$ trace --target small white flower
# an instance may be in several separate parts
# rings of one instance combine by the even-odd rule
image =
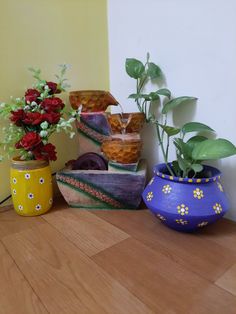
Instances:
[[[25,179],[28,180],[29,180],[31,176],[29,175],[31,174],[27,173],[25,175]]]
[[[29,193],[28,196],[29,199],[33,199],[34,198],[34,194],[33,193]]]
[[[26,103],[30,105],[30,101],[28,100]]]
[[[18,208],[20,211],[23,210],[23,206],[21,205],[19,205]]]
[[[14,190],[12,191],[15,196],[16,194],[16,189],[12,189]]]
[[[39,204],[38,204],[35,206],[35,210],[39,211],[41,209],[41,205]]]
[[[37,103],[34,101],[32,101],[31,104],[31,106],[37,106]]]
[[[13,184],[16,184],[17,183],[17,179],[15,178],[13,178]]]
[[[70,135],[70,139],[71,139],[75,136],[75,132],[71,132]]]
[[[43,130],[39,132],[41,133],[39,134],[41,138],[47,137],[48,133],[47,131]]]
[[[41,177],[39,180],[40,185],[41,184],[44,184],[45,181],[44,178]]]
[[[49,88],[48,84],[47,86],[46,84],[44,87],[45,90],[48,90]]]
[[[43,130],[46,130],[47,129],[49,125],[47,121],[45,121],[41,123],[40,126]]]

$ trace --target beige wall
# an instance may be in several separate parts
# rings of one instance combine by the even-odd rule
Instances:
[[[8,102],[10,96],[19,97],[23,96],[24,90],[32,84],[33,80],[27,68],[32,66],[41,68],[46,79],[52,80],[58,64],[67,63],[72,66],[67,75],[72,90],[79,89],[109,89],[108,64],[107,22],[106,13],[106,0],[0,0],[0,101]],[[50,163],[53,171],[63,167],[65,161],[77,157],[78,145],[76,138],[72,141],[63,135],[56,134],[53,139],[58,151],[58,161]],[[0,200],[9,194],[9,162],[2,162],[0,166]],[[64,98],[68,100],[67,93]],[[4,124],[0,121],[0,127]]]

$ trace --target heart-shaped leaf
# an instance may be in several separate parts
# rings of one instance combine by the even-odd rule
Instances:
[[[182,128],[182,132],[184,133],[195,132],[216,132],[213,129],[206,125],[202,123],[196,122],[188,122],[190,123],[186,123]]]
[[[192,152],[192,156],[194,160],[215,160],[225,158],[236,154],[236,147],[229,141],[225,139],[210,139],[197,143],[194,148]]]
[[[198,99],[194,97],[184,96],[182,97],[175,98],[166,103],[163,107],[162,112],[163,114],[167,114],[170,110],[172,110],[180,105],[184,104],[184,103],[192,101],[196,101]]]
[[[163,75],[161,70],[160,67],[155,64],[151,62],[149,62],[148,65],[147,75],[152,79],[162,78]]]
[[[136,79],[141,78],[143,73],[144,73],[145,69],[145,68],[142,62],[136,59],[132,58],[127,58],[126,61],[125,66],[127,74],[131,77]]]
[[[167,132],[168,136],[172,136],[177,134],[181,131],[179,130],[181,129],[165,125],[159,124],[159,125],[165,132],[166,134]]]

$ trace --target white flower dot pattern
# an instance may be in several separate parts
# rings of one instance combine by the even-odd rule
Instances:
[[[29,199],[33,199],[34,198],[34,194],[33,193],[29,193],[28,196]]]
[[[187,215],[189,212],[189,208],[184,204],[179,205],[177,207],[178,213],[182,216]]]
[[[217,203],[215,203],[215,206],[214,204],[213,208],[216,214],[220,214],[222,212],[222,208],[221,204]]]
[[[12,182],[13,180],[13,184],[16,184],[17,183],[17,179],[15,178],[13,178]]]
[[[197,188],[193,191],[193,195],[195,199],[196,198],[199,200],[203,198],[204,196],[203,191],[198,188]]]
[[[186,225],[188,224],[188,221],[186,220],[181,219],[177,219],[175,220],[177,224]]]
[[[31,174],[27,173],[25,175],[25,179],[28,180],[29,180],[31,176],[29,175]]]
[[[14,196],[15,194],[16,196],[17,191],[16,193],[16,189],[13,189],[12,191]]]
[[[165,217],[159,214],[156,214],[157,218],[161,220],[161,221],[165,221],[167,219]]]
[[[199,222],[198,227],[203,227],[209,224],[208,223],[207,221],[204,221],[200,223]]]
[[[50,206],[53,202],[53,199],[51,197],[49,200],[49,201]]]
[[[164,185],[162,191],[164,194],[169,194],[171,192],[172,188],[171,189],[170,185]]]
[[[18,205],[18,208],[21,212],[23,210],[23,206],[22,205]]]
[[[45,181],[44,178],[41,177],[39,180],[40,185],[41,184],[44,184]]]
[[[146,197],[147,201],[151,201],[153,197],[153,192],[148,192],[148,193]]]
[[[36,212],[37,211],[41,210],[41,208],[42,208],[40,204],[37,204],[35,207]]]

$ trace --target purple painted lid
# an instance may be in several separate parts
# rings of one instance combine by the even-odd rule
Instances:
[[[203,165],[204,169],[203,171],[207,174],[207,177],[201,178],[184,178],[172,176],[166,173],[168,172],[165,163],[163,163],[155,166],[153,170],[155,175],[164,178],[168,180],[185,183],[194,183],[192,184],[201,183],[206,183],[215,181],[220,179],[221,175],[221,173],[218,169],[211,166],[205,165]],[[171,166],[171,162],[169,165]]]

